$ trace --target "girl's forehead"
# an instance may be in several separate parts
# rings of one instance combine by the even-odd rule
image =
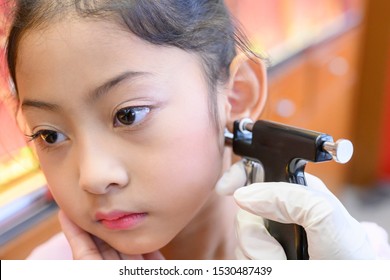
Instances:
[[[114,59],[119,60],[124,57],[131,57],[136,58],[140,56],[149,57],[154,55],[160,47],[149,44],[128,31],[121,30],[116,24],[105,21],[83,20],[73,20],[69,22],[59,21],[43,28],[30,30],[26,33],[20,42],[18,51],[17,62],[17,72],[25,67],[38,67],[44,62],[50,64],[54,69],[57,62],[63,65],[71,63],[81,64],[85,67],[89,65],[94,66],[99,63],[108,63],[110,59]]]
[[[92,42],[101,43],[105,42],[106,44],[110,43],[114,44],[116,40],[130,38],[136,39],[139,38],[112,21],[105,20],[103,21],[79,18],[73,18],[69,20],[57,20],[38,27],[39,28],[28,29],[21,38],[21,45],[23,41],[28,40],[28,43],[42,44],[50,42],[65,43],[65,44],[76,43],[90,43]],[[90,45],[92,48],[94,45]]]
[[[59,58],[81,57],[83,61],[89,57],[94,56],[93,60],[100,61],[106,59],[119,59],[124,56],[131,57],[145,65],[151,62],[156,66],[161,63],[173,64],[179,58],[191,60],[195,57],[200,62],[198,55],[184,51],[176,47],[159,45],[153,44],[137,36],[130,31],[114,21],[77,18],[69,21],[56,21],[49,25],[44,26],[38,29],[28,30],[23,36],[18,47],[17,64],[23,64],[23,60],[34,57],[34,54],[39,54],[44,58],[48,58],[52,55]]]
[[[196,79],[200,82],[204,82],[203,77],[203,69],[198,56],[174,47],[170,47],[154,45],[141,39],[130,32],[122,29],[116,24],[104,21],[100,22],[89,20],[78,20],[69,22],[59,22],[41,29],[29,31],[20,43],[16,71],[16,76],[20,92],[22,96],[26,89],[36,89],[40,91],[52,92],[56,90],[63,91],[64,85],[71,88],[76,84],[90,88],[119,74],[130,71],[150,73],[161,82],[166,82],[176,76],[185,69],[192,74],[192,79]]]

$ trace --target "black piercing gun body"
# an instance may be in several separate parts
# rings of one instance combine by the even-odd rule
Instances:
[[[227,143],[232,145],[234,153],[246,159],[246,167],[248,178],[247,184],[258,182],[288,182],[302,185],[306,185],[304,170],[307,162],[320,162],[329,161],[333,159],[340,163],[347,163],[353,154],[353,147],[350,141],[343,139],[334,142],[330,135],[313,131],[264,120],[259,120],[254,123],[249,119],[244,119],[239,121],[235,121],[233,134],[229,133],[225,133],[225,138]],[[301,226],[294,224],[284,224],[269,220],[266,220],[266,226],[271,235],[282,245],[288,259],[309,259],[307,242],[305,230]]]

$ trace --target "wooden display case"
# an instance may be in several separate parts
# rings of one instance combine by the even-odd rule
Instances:
[[[0,248],[0,260],[18,260],[25,259],[31,252],[35,247],[42,243],[46,241],[61,230],[57,217],[57,210],[53,209],[40,217],[39,220],[34,222],[22,233],[2,246]]]

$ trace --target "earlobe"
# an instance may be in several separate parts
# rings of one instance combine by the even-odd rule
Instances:
[[[228,95],[228,100],[231,109],[227,120],[229,128],[234,121],[245,117],[257,120],[260,116],[264,107],[267,95],[267,82],[266,69],[263,61],[259,58],[253,56],[249,56],[245,54],[240,54],[234,58],[231,64],[230,71],[230,75]]]

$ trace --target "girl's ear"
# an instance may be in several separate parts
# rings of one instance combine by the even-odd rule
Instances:
[[[257,120],[260,116],[263,110],[267,97],[267,80],[266,69],[264,63],[260,58],[243,54],[238,54],[233,60],[230,67],[230,75],[229,86],[227,92],[230,111],[227,115],[227,128],[231,129],[234,121],[245,117],[250,118],[253,120]]]

